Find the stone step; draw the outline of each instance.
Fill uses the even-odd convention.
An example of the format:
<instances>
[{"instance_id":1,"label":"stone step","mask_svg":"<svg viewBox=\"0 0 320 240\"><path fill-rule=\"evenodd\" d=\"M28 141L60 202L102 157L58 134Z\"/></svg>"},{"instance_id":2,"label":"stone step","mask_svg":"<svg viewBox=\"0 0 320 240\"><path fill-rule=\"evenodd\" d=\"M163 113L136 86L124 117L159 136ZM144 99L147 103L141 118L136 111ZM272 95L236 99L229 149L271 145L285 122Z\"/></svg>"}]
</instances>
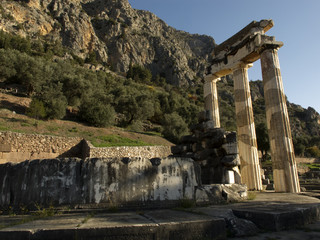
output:
<instances>
[{"instance_id":1,"label":"stone step","mask_svg":"<svg viewBox=\"0 0 320 240\"><path fill-rule=\"evenodd\" d=\"M205 238L212 239L224 239L226 236L226 228L224 219L178 211L170 210L157 210L138 214L133 212L119 213L100 213L95 215L77 214L66 214L46 219L38 220L27 223L6 228L0 230L0 240L6 240L13 239L18 240L27 239L31 240L42 239L52 240L54 239L65 240L77 239L81 240L90 239L100 240L104 239L127 240L151 240L172 239L172 240Z\"/></svg>"}]
</instances>

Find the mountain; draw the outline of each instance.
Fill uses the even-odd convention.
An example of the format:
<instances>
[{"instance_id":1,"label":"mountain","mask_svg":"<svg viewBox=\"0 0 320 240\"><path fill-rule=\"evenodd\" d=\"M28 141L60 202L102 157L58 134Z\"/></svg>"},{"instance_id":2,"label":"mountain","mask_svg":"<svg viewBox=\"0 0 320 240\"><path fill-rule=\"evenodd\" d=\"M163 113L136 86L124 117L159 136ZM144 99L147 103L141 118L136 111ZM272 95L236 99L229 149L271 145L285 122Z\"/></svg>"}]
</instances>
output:
<instances>
[{"instance_id":1,"label":"mountain","mask_svg":"<svg viewBox=\"0 0 320 240\"><path fill-rule=\"evenodd\" d=\"M171 27L151 12L133 9L127 0L26 0L16 1L2 0L0 12L2 16L0 24L0 29L5 31L34 39L40 39L53 42L57 41L72 49L74 54L84 59L93 53L100 62L117 72L127 72L131 64L137 64L149 68L154 77L158 75L165 78L167 82L176 86L189 86L202 77L206 68L206 64L210 59L215 43L213 38L205 35L190 34L186 32L177 30Z\"/></svg>"}]
</instances>

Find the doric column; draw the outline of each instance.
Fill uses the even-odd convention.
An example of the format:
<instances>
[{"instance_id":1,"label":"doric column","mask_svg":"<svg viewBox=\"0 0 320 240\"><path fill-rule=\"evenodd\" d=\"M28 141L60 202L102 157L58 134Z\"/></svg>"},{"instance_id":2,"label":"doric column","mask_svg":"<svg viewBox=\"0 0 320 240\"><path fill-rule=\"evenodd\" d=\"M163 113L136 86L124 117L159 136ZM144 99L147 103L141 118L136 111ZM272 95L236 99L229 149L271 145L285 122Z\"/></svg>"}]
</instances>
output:
<instances>
[{"instance_id":1,"label":"doric column","mask_svg":"<svg viewBox=\"0 0 320 240\"><path fill-rule=\"evenodd\" d=\"M284 93L282 80L280 71L280 67L278 58L277 49L265 49L261 54L261 64L264 90L264 94L266 109L266 116L270 143L275 191L280 192L300 192L300 186L296 166L294 151L286 103L286 98Z\"/></svg>"},{"instance_id":2,"label":"doric column","mask_svg":"<svg viewBox=\"0 0 320 240\"><path fill-rule=\"evenodd\" d=\"M216 82L220 80L221 79L212 74L210 74L206 76L205 75L204 92L205 109L209 114L209 119L213 121L214 127L219 128L220 126L220 120L218 102L218 98Z\"/></svg>"},{"instance_id":3,"label":"doric column","mask_svg":"<svg viewBox=\"0 0 320 240\"><path fill-rule=\"evenodd\" d=\"M249 82L247 69L252 65L240 64L238 68L233 71L234 83L234 90L235 100L236 114L237 128L238 140L239 152L241 163L241 177L242 183L246 184L249 190L262 190L262 185L260 167L258 153L257 148L257 144L253 114L252 105Z\"/></svg>"}]
</instances>

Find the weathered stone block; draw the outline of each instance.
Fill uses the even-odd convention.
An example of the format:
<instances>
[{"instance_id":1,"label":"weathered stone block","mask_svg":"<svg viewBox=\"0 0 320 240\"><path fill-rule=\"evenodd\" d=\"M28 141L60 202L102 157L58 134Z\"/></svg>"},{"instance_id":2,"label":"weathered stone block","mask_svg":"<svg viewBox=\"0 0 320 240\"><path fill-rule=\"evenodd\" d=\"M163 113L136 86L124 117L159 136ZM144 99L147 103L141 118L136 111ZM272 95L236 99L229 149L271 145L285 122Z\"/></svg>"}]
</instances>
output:
<instances>
[{"instance_id":1,"label":"weathered stone block","mask_svg":"<svg viewBox=\"0 0 320 240\"><path fill-rule=\"evenodd\" d=\"M232 142L228 143L229 142L225 143L222 146L222 147L226 152L227 155L234 154L239 154L239 151L237 142Z\"/></svg>"},{"instance_id":2,"label":"weathered stone block","mask_svg":"<svg viewBox=\"0 0 320 240\"><path fill-rule=\"evenodd\" d=\"M267 185L270 184L270 179L262 179L262 183L263 185Z\"/></svg>"},{"instance_id":3,"label":"weathered stone block","mask_svg":"<svg viewBox=\"0 0 320 240\"><path fill-rule=\"evenodd\" d=\"M216 128L206 132L203 135L203 140L207 141L206 142L206 148L215 148L219 147L223 144L224 144L226 139L225 136L225 132L224 130L220 128Z\"/></svg>"},{"instance_id":4,"label":"weathered stone block","mask_svg":"<svg viewBox=\"0 0 320 240\"><path fill-rule=\"evenodd\" d=\"M190 143L192 144L196 142L197 142L197 137L196 139L195 135L186 135L188 136L183 136L181 139L181 143L184 144Z\"/></svg>"},{"instance_id":5,"label":"weathered stone block","mask_svg":"<svg viewBox=\"0 0 320 240\"><path fill-rule=\"evenodd\" d=\"M274 184L270 184L272 183L268 184L267 185L266 190L274 190Z\"/></svg>"},{"instance_id":6,"label":"weathered stone block","mask_svg":"<svg viewBox=\"0 0 320 240\"><path fill-rule=\"evenodd\" d=\"M203 124L204 130L205 132L215 129L216 129L216 127L214 121L211 120L209 121L204 122L204 126Z\"/></svg>"},{"instance_id":7,"label":"weathered stone block","mask_svg":"<svg viewBox=\"0 0 320 240\"><path fill-rule=\"evenodd\" d=\"M229 143L237 143L237 133L235 132L230 132L226 134L226 142Z\"/></svg>"},{"instance_id":8,"label":"weathered stone block","mask_svg":"<svg viewBox=\"0 0 320 240\"><path fill-rule=\"evenodd\" d=\"M204 149L201 143L194 143L192 146L192 151L194 152L198 152L203 150Z\"/></svg>"},{"instance_id":9,"label":"weathered stone block","mask_svg":"<svg viewBox=\"0 0 320 240\"><path fill-rule=\"evenodd\" d=\"M195 157L195 160L205 160L212 156L214 153L215 155L215 150L213 149L205 149L201 151L196 153L194 157Z\"/></svg>"},{"instance_id":10,"label":"weathered stone block","mask_svg":"<svg viewBox=\"0 0 320 240\"><path fill-rule=\"evenodd\" d=\"M12 150L11 145L7 144L0 144L0 152L11 152Z\"/></svg>"},{"instance_id":11,"label":"weathered stone block","mask_svg":"<svg viewBox=\"0 0 320 240\"><path fill-rule=\"evenodd\" d=\"M235 154L231 155L227 155L225 156L221 159L221 163L228 167L231 167L240 166L240 158L238 154Z\"/></svg>"},{"instance_id":12,"label":"weathered stone block","mask_svg":"<svg viewBox=\"0 0 320 240\"><path fill-rule=\"evenodd\" d=\"M91 204L116 204L120 207L132 204L136 206L144 206L155 201L177 201L184 198L194 198L194 188L200 184L200 167L193 160L185 158L172 158L155 158L151 159L143 158L110 158L106 159L98 158L94 158L83 160L75 158L59 159L51 159L27 161L16 164L4 164L0 165L0 186L5 186L0 189L0 205L27 205L35 202L44 206L49 204L58 205Z\"/></svg>"},{"instance_id":13,"label":"weathered stone block","mask_svg":"<svg viewBox=\"0 0 320 240\"><path fill-rule=\"evenodd\" d=\"M200 113L199 111L198 118L199 123L202 123L210 120L210 111L201 111Z\"/></svg>"}]
</instances>

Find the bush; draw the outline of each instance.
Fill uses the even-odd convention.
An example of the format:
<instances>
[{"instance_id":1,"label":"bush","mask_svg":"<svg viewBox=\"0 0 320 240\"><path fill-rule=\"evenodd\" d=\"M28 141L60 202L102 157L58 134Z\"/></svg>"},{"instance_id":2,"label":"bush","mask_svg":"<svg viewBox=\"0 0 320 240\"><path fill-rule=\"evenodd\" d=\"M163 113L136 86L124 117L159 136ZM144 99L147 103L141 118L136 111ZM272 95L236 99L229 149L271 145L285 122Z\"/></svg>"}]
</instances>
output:
<instances>
[{"instance_id":1,"label":"bush","mask_svg":"<svg viewBox=\"0 0 320 240\"><path fill-rule=\"evenodd\" d=\"M306 153L307 157L313 157L317 158L320 157L320 150L317 146L314 146L306 148Z\"/></svg>"},{"instance_id":2,"label":"bush","mask_svg":"<svg viewBox=\"0 0 320 240\"><path fill-rule=\"evenodd\" d=\"M137 82L146 83L151 83L152 76L151 71L141 66L137 65L133 65L133 67L130 63L129 69L127 73L127 78L131 78Z\"/></svg>"},{"instance_id":3,"label":"bush","mask_svg":"<svg viewBox=\"0 0 320 240\"><path fill-rule=\"evenodd\" d=\"M83 100L82 105L81 103L79 111L80 110L79 114L82 119L92 125L98 127L104 127L109 126L114 124L115 118L115 112L114 108L110 105L109 104L105 104L101 99L96 99L92 97L92 98L87 99Z\"/></svg>"},{"instance_id":4,"label":"bush","mask_svg":"<svg viewBox=\"0 0 320 240\"><path fill-rule=\"evenodd\" d=\"M188 127L187 125L181 116L176 113L172 113L170 114L166 114L164 115L163 126L163 131L162 133L164 137L173 142L177 143L183 135L187 135L188 133Z\"/></svg>"},{"instance_id":5,"label":"bush","mask_svg":"<svg viewBox=\"0 0 320 240\"><path fill-rule=\"evenodd\" d=\"M46 111L43 102L35 98L33 98L31 102L28 110L27 111L27 115L36 119L41 119L46 117Z\"/></svg>"}]
</instances>

